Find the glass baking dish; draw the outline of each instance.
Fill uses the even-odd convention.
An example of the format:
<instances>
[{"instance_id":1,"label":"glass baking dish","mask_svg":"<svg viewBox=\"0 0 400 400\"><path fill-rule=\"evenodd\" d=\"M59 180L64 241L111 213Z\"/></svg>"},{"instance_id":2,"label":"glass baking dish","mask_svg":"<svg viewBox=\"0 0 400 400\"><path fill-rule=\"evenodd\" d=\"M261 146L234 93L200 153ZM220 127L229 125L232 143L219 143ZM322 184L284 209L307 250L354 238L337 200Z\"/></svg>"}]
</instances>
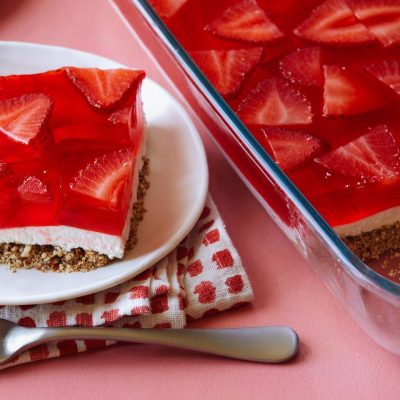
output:
<instances>
[{"instance_id":1,"label":"glass baking dish","mask_svg":"<svg viewBox=\"0 0 400 400\"><path fill-rule=\"evenodd\" d=\"M187 107L196 122L203 125L210 134L233 167L257 199L290 239L329 288L350 312L353 317L376 342L393 353L400 354L400 286L378 274L352 253L310 203L273 161L198 68L146 0L110 0L115 9L169 82L176 95Z\"/></svg>"}]
</instances>

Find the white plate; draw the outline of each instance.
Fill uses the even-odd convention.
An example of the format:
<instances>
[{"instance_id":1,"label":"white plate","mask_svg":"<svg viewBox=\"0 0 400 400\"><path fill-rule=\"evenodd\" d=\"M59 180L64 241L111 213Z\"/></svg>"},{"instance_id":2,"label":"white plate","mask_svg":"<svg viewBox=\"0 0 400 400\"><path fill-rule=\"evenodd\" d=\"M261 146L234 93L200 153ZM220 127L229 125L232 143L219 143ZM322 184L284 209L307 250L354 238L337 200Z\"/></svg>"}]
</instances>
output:
<instances>
[{"instance_id":1,"label":"white plate","mask_svg":"<svg viewBox=\"0 0 400 400\"><path fill-rule=\"evenodd\" d=\"M170 94L147 78L143 86L143 100L148 126L149 139L148 144L148 155L151 161L151 187L146 196L146 207L148 211L139 228L139 242L135 249L127 254L123 260L91 272L64 274L39 272L35 270L23 270L12 274L5 265L0 265L0 304L36 304L57 301L84 295L114 286L138 274L170 252L186 235L194 225L203 208L208 188L208 172L205 151L197 131L186 113ZM14 42L0 42L0 75L16 74L41 72L67 65L86 67L113 68L122 67L118 63L99 56L66 48Z\"/></svg>"}]
</instances>

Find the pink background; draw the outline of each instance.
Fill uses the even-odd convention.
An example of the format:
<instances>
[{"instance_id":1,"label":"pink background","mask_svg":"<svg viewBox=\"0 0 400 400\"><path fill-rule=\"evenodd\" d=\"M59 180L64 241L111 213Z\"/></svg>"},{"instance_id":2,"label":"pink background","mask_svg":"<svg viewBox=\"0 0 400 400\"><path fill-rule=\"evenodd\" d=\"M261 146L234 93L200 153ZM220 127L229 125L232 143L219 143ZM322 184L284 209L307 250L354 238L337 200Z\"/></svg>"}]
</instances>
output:
<instances>
[{"instance_id":1,"label":"pink background","mask_svg":"<svg viewBox=\"0 0 400 400\"><path fill-rule=\"evenodd\" d=\"M296 329L301 337L301 353L294 362L277 366L253 364L228 360L205 355L153 346L139 345L122 345L103 350L19 367L0 373L0 398L4 400L56 398L61 399L134 399L172 398L211 399L219 398L242 399L291 398L295 399L394 398L400 394L400 378L399 359L376 345L365 335L311 270L242 184L210 141L203 135L208 154L211 176L210 189L246 266L254 287L256 299L253 305L212 317L191 325L198 327L232 327L268 324L287 324ZM151 78L163 84L162 78L105 0L0 0L0 39L36 42L67 46L100 54L131 66L145 68Z\"/></svg>"}]
</instances>

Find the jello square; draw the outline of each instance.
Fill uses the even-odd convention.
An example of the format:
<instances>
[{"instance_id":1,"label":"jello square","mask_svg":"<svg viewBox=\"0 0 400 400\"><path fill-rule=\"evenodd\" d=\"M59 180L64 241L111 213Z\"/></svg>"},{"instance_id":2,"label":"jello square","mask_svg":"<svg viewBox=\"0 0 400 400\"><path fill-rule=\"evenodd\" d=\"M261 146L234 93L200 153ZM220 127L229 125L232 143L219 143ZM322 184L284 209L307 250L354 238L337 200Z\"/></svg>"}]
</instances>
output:
<instances>
[{"instance_id":1,"label":"jello square","mask_svg":"<svg viewBox=\"0 0 400 400\"><path fill-rule=\"evenodd\" d=\"M200 0L149 0L152 6L210 82L247 127L250 132L283 171L348 245L365 262L400 247L400 7L399 0L287 0Z\"/></svg>"},{"instance_id":2,"label":"jello square","mask_svg":"<svg viewBox=\"0 0 400 400\"><path fill-rule=\"evenodd\" d=\"M15 268L20 267L47 269L88 270L107 263L112 259L123 257L131 226L132 208L140 189L139 180L140 171L146 167L145 157L146 141L140 89L145 75L144 71L124 69L103 70L92 68L65 67L57 70L31 75L0 76L0 239L3 261Z\"/></svg>"}]
</instances>

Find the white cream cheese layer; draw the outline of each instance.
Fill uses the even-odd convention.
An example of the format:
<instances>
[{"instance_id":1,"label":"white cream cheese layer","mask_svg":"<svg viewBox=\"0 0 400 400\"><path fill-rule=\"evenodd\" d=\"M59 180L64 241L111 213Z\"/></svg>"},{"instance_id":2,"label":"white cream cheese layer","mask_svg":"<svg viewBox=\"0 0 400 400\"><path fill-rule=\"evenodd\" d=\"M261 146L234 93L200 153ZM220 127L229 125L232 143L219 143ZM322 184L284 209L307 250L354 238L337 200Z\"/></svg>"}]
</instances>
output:
<instances>
[{"instance_id":1,"label":"white cream cheese layer","mask_svg":"<svg viewBox=\"0 0 400 400\"><path fill-rule=\"evenodd\" d=\"M347 224L335 226L334 229L340 236L356 236L361 234L367 232L377 229L386 225L391 225L400 220L400 205L392 208L379 212L370 216L354 222Z\"/></svg>"}]
</instances>

